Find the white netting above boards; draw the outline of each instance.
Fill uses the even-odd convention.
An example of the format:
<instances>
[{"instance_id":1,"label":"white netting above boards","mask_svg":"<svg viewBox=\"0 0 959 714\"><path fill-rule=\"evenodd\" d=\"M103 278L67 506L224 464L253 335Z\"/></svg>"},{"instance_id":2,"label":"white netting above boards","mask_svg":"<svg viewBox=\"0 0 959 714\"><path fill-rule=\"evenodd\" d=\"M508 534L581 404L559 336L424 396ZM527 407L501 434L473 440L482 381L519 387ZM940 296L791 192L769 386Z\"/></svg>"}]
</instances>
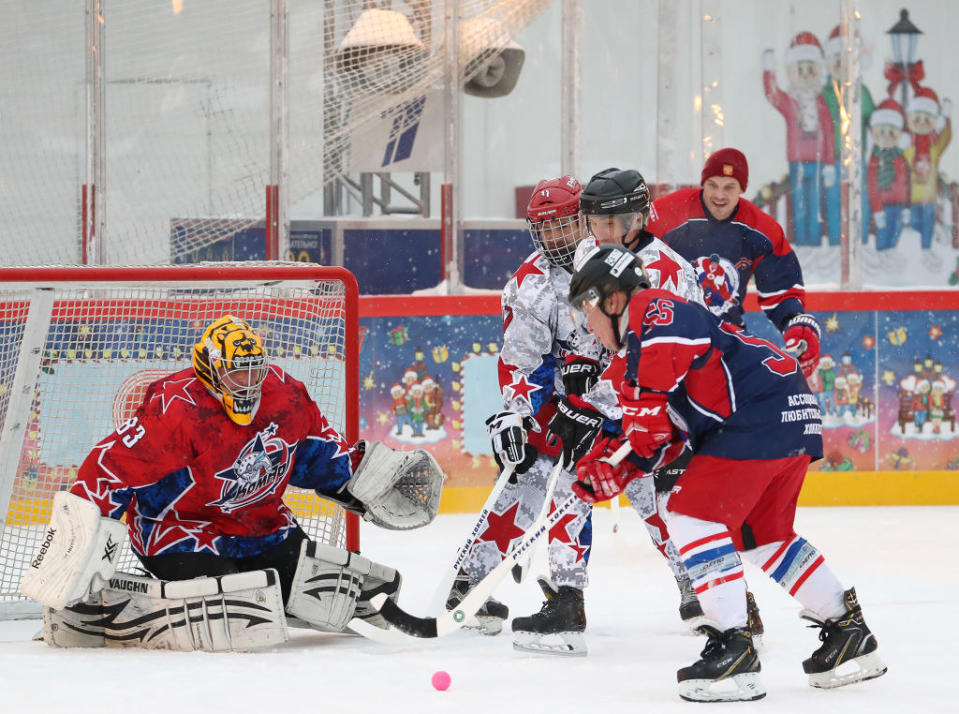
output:
<instances>
[{"instance_id":1,"label":"white netting above boards","mask_svg":"<svg viewBox=\"0 0 959 714\"><path fill-rule=\"evenodd\" d=\"M91 447L132 416L152 381L189 366L192 348L207 325L227 313L244 318L262 337L271 360L303 383L333 427L353 442L358 436L358 344L355 281L345 269L302 265L222 266L127 268L0 269L0 580L0 620L22 604L17 586L50 517L51 499L56 492L70 487ZM358 548L356 519L331 502L321 500L311 491L289 488L285 498L302 526L313 539L342 547ZM129 571L139 565L128 548L119 566Z\"/></svg>"},{"instance_id":2,"label":"white netting above boards","mask_svg":"<svg viewBox=\"0 0 959 714\"><path fill-rule=\"evenodd\" d=\"M224 255L223 238L247 229L263 231L268 185L281 185L288 204L295 204L351 169L350 147L371 123L385 123L395 140L393 155L402 155L405 131L415 130L426 94L444 81L446 0L219 0L158 2L154 0L51 0L36 8L15 4L6 10L0 28L0 55L9 71L0 85L0 166L0 251L6 264L155 264L255 257L232 245ZM503 54L513 51L512 39L550 4L550 0L459 0L459 46L464 77L474 77L479 87L503 83Z\"/></svg>"}]
</instances>

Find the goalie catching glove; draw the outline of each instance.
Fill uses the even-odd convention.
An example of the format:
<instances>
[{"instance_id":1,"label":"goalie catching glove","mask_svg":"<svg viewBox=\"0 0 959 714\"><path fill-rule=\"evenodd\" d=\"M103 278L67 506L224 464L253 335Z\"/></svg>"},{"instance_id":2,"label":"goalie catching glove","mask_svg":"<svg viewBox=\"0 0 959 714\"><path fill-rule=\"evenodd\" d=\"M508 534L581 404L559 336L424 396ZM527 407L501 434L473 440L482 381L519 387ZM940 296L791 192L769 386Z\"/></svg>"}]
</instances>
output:
<instances>
[{"instance_id":1,"label":"goalie catching glove","mask_svg":"<svg viewBox=\"0 0 959 714\"><path fill-rule=\"evenodd\" d=\"M395 530L408 530L426 525L434 519L438 511L444 474L431 454L421 448L407 452L394 450L377 441L358 443L357 448L364 454L352 477L334 499L340 501L346 507L359 511L364 519L384 528ZM354 499L362 505L356 509Z\"/></svg>"},{"instance_id":2,"label":"goalie catching glove","mask_svg":"<svg viewBox=\"0 0 959 714\"><path fill-rule=\"evenodd\" d=\"M528 443L528 432L538 428L534 418L511 411L501 411L489 417L486 422L492 445L494 458L501 471L511 465L514 471L509 480L512 484L516 482L515 474L525 474L536 460L538 454L536 448Z\"/></svg>"},{"instance_id":3,"label":"goalie catching glove","mask_svg":"<svg viewBox=\"0 0 959 714\"><path fill-rule=\"evenodd\" d=\"M601 436L590 451L583 458L577 466L576 471L577 480L572 484L572 489L577 496L584 501L592 504L613 499L621 493L629 482L636 478L644 476L643 472L625 458L616 466L608 462L624 442L621 438Z\"/></svg>"}]
</instances>

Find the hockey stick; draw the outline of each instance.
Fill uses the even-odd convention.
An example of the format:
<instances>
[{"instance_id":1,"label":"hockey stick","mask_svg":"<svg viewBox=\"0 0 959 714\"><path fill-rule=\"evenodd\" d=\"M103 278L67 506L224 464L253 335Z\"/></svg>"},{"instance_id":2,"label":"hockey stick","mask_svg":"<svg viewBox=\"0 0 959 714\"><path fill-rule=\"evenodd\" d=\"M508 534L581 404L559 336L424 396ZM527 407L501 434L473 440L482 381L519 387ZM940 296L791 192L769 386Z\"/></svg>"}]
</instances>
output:
<instances>
[{"instance_id":1,"label":"hockey stick","mask_svg":"<svg viewBox=\"0 0 959 714\"><path fill-rule=\"evenodd\" d=\"M549 475L546 484L545 498L537 517L533 522L534 524L543 521L549 514L549 508L551 504L560 473L562 470L562 459L559 459ZM530 569L532 561L536 551L535 547L530 550L525 558L516 563L511 570L514 581L518 584L522 583L525 579Z\"/></svg>"},{"instance_id":2,"label":"hockey stick","mask_svg":"<svg viewBox=\"0 0 959 714\"><path fill-rule=\"evenodd\" d=\"M444 572L432 598L430 604L429 611L439 614L445 611L448 597L457 575L471 548L479 534L480 529L492 511L496 502L508 483L513 474L515 464L507 464L494 485L475 523L466 540L456 553L451 565Z\"/></svg>"},{"instance_id":3,"label":"hockey stick","mask_svg":"<svg viewBox=\"0 0 959 714\"><path fill-rule=\"evenodd\" d=\"M553 527L578 500L578 496L572 494L545 519L539 518L530 526L523 541L509 551L504 560L491 570L466 596L454 610L448 611L437 617L418 617L405 612L382 592L371 599L371 603L393 627L412 636L420 638L433 638L443 636L460 628L478 611L512 567ZM618 465L632 450L627 441L607 461L612 465Z\"/></svg>"}]
</instances>

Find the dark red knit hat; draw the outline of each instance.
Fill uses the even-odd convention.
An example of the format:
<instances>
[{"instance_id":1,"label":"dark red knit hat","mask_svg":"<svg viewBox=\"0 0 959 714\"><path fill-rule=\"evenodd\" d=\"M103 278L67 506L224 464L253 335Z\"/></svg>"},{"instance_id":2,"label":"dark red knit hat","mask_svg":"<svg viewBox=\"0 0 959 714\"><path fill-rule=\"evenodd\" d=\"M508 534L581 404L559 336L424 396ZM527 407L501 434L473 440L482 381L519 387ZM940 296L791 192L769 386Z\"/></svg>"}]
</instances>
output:
<instances>
[{"instance_id":1,"label":"dark red knit hat","mask_svg":"<svg viewBox=\"0 0 959 714\"><path fill-rule=\"evenodd\" d=\"M746 190L748 179L748 163L743 153L736 149L730 148L723 148L710 155L703 168L701 176L701 185L705 184L706 180L713 176L732 177L739 181L742 191Z\"/></svg>"}]
</instances>

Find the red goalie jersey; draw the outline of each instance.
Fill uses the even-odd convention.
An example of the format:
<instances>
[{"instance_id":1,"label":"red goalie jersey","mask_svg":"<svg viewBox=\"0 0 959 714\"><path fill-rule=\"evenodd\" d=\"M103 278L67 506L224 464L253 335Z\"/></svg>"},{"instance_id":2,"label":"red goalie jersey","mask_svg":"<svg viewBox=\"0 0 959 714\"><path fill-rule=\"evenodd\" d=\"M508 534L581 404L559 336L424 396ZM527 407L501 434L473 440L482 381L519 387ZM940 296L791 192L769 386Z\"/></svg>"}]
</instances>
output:
<instances>
[{"instance_id":1,"label":"red goalie jersey","mask_svg":"<svg viewBox=\"0 0 959 714\"><path fill-rule=\"evenodd\" d=\"M126 513L133 550L147 556L180 552L206 552L236 558L252 556L284 540L296 520L281 498L288 484L332 495L351 478L356 456L340 434L330 426L303 385L274 364L262 386L262 401L251 424L241 427L226 416L221 405L188 368L151 384L137 413L91 450L70 492L96 503L104 515L119 519Z\"/></svg>"}]
</instances>

